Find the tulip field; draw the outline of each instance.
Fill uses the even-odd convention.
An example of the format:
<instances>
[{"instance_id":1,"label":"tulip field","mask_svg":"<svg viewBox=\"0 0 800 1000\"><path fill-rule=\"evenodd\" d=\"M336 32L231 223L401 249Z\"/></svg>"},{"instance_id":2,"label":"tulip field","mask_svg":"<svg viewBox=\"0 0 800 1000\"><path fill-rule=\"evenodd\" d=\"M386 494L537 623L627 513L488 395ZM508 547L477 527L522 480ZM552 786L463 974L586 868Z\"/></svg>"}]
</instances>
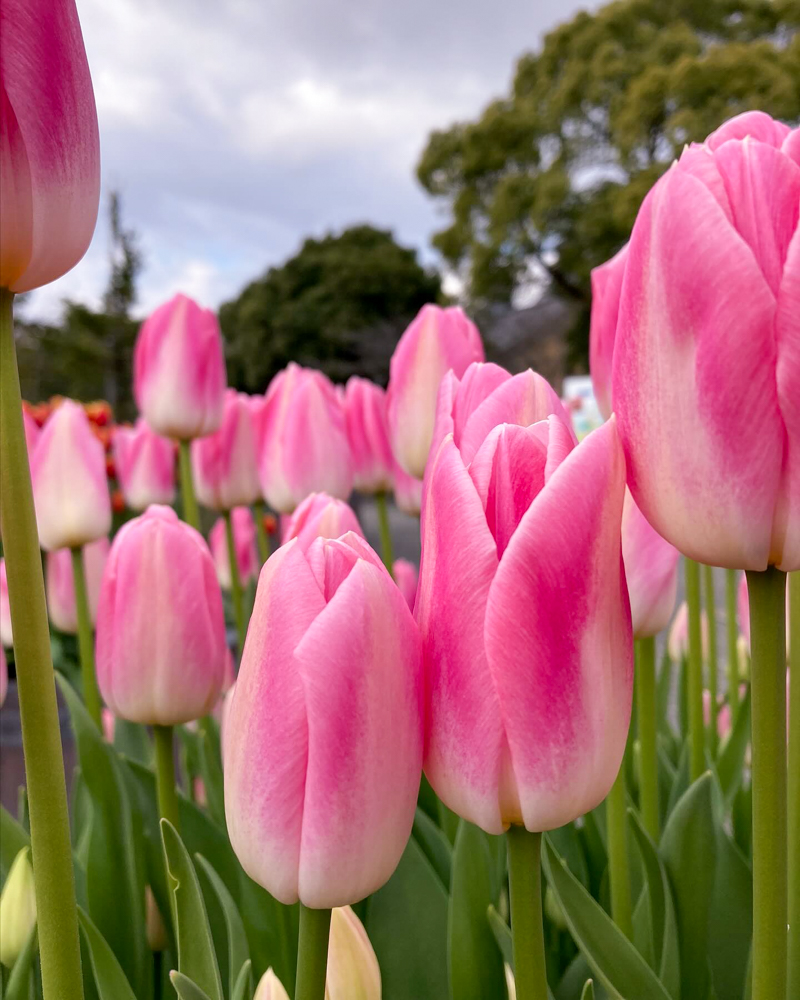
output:
<instances>
[{"instance_id":1,"label":"tulip field","mask_svg":"<svg viewBox=\"0 0 800 1000\"><path fill-rule=\"evenodd\" d=\"M9 1000L800 1000L800 684L789 679L800 670L800 131L759 110L737 115L684 152L648 192L623 250L592 273L591 376L603 423L578 440L572 407L534 370L511 372L487 360L482 332L459 305L426 304L395 344L387 388L356 375L341 385L294 361L256 395L230 388L218 316L178 291L140 325L130 373L138 419L118 425L108 404L60 398L43 405L20 398L13 300L78 266L95 229L99 194L99 141L93 91L74 0L3 0L0 261L0 704L14 684L26 769L15 807L0 810L0 988ZM420 563L397 557L399 522L419 533Z\"/></svg>"}]
</instances>

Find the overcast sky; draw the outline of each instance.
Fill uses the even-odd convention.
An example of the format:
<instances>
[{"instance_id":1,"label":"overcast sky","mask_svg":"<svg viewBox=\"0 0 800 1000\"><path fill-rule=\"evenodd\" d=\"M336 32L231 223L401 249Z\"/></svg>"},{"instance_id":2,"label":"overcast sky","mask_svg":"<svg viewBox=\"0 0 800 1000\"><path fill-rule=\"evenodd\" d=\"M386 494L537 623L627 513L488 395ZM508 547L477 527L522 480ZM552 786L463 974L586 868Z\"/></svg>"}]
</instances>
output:
<instances>
[{"instance_id":1,"label":"overcast sky","mask_svg":"<svg viewBox=\"0 0 800 1000\"><path fill-rule=\"evenodd\" d=\"M431 261L430 236L438 226L437 208L416 182L413 170L430 131L476 115L489 100L507 91L517 56L537 45L543 33L588 3L555 0L77 0L99 109L104 191L98 230L87 256L69 275L31 295L24 312L30 317L57 319L65 296L97 305L108 275L105 198L112 187L122 191L126 224L137 229L146 259L136 312L143 315L179 289L213 307L235 295L246 283L291 254L306 237L364 221L392 229L402 243L416 247Z\"/></svg>"}]
</instances>

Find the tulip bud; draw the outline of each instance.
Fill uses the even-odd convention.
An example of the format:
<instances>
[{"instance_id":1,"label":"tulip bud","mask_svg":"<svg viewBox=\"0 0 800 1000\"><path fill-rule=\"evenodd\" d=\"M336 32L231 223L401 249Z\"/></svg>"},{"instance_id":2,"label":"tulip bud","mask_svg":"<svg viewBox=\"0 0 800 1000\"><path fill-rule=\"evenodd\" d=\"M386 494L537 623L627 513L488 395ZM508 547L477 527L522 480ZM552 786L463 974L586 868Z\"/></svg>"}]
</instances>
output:
<instances>
[{"instance_id":1,"label":"tulip bud","mask_svg":"<svg viewBox=\"0 0 800 1000\"><path fill-rule=\"evenodd\" d=\"M354 511L347 503L322 493L315 493L306 498L288 519L284 530L283 539L284 544L296 538L305 552L316 537L337 538L351 531L364 538L363 532Z\"/></svg>"},{"instance_id":2,"label":"tulip bud","mask_svg":"<svg viewBox=\"0 0 800 1000\"><path fill-rule=\"evenodd\" d=\"M237 506L246 506L259 500L261 496L256 463L256 436L251 402L246 394L230 389L226 392L221 428L215 433L193 441L191 450L194 479L198 500L205 506L213 510L227 511Z\"/></svg>"},{"instance_id":3,"label":"tulip bud","mask_svg":"<svg viewBox=\"0 0 800 1000\"><path fill-rule=\"evenodd\" d=\"M175 497L175 448L173 442L153 431L141 417L134 427L118 427L114 433L113 442L113 453L116 477L119 483L127 506L134 511L142 511L152 504L171 504Z\"/></svg>"},{"instance_id":4,"label":"tulip bud","mask_svg":"<svg viewBox=\"0 0 800 1000\"><path fill-rule=\"evenodd\" d=\"M517 1000L515 980L514 972L509 964L505 962L504 967L506 985L508 996L508 1000Z\"/></svg>"},{"instance_id":5,"label":"tulip bud","mask_svg":"<svg viewBox=\"0 0 800 1000\"><path fill-rule=\"evenodd\" d=\"M134 353L134 394L138 407L152 429L163 436L185 440L210 434L218 429L222 421L226 381L226 374L220 329L215 315L184 295L178 294L154 311L139 330Z\"/></svg>"},{"instance_id":6,"label":"tulip bud","mask_svg":"<svg viewBox=\"0 0 800 1000\"><path fill-rule=\"evenodd\" d=\"M419 517L421 508L423 481L406 473L396 462L393 468L393 489L395 504L398 509L411 516Z\"/></svg>"},{"instance_id":7,"label":"tulip bud","mask_svg":"<svg viewBox=\"0 0 800 1000\"><path fill-rule=\"evenodd\" d=\"M47 553L47 602L50 619L54 627L65 633L76 634L78 630L78 620L74 586L74 577L71 553L67 548ZM96 620L101 583L110 548L109 538L104 537L83 547L82 554L90 618L93 625Z\"/></svg>"},{"instance_id":8,"label":"tulip bud","mask_svg":"<svg viewBox=\"0 0 800 1000\"><path fill-rule=\"evenodd\" d=\"M0 558L0 646L13 647L13 632L11 618L11 614L5 560Z\"/></svg>"},{"instance_id":9,"label":"tulip bud","mask_svg":"<svg viewBox=\"0 0 800 1000\"><path fill-rule=\"evenodd\" d=\"M592 301L591 310L589 357L593 389L600 413L607 419L613 410L611 394L612 364L622 284L628 255L627 243L615 256L601 266L594 268L591 274Z\"/></svg>"},{"instance_id":10,"label":"tulip bud","mask_svg":"<svg viewBox=\"0 0 800 1000\"><path fill-rule=\"evenodd\" d=\"M346 500L352 488L353 469L346 429L343 404L332 383L320 372L291 364L272 379L258 417L259 471L263 496L278 513L291 513L310 493L323 492Z\"/></svg>"},{"instance_id":11,"label":"tulip bud","mask_svg":"<svg viewBox=\"0 0 800 1000\"><path fill-rule=\"evenodd\" d=\"M30 847L24 847L15 857L0 895L0 962L8 968L12 968L25 946L36 924L36 906L33 870L30 861Z\"/></svg>"},{"instance_id":12,"label":"tulip bud","mask_svg":"<svg viewBox=\"0 0 800 1000\"><path fill-rule=\"evenodd\" d=\"M252 580L257 579L260 567L257 549L257 534L254 519L249 507L236 507L231 513L234 542L240 581L244 587ZM209 544L220 586L226 590L230 590L232 585L230 557L228 546L226 524L224 518L219 518L215 523L209 535Z\"/></svg>"},{"instance_id":13,"label":"tulip bud","mask_svg":"<svg viewBox=\"0 0 800 1000\"><path fill-rule=\"evenodd\" d=\"M631 608L633 632L635 638L653 637L668 625L675 607L677 593L679 552L652 528L636 505L628 489L626 489L622 520L622 550Z\"/></svg>"},{"instance_id":14,"label":"tulip bud","mask_svg":"<svg viewBox=\"0 0 800 1000\"><path fill-rule=\"evenodd\" d=\"M400 339L391 358L387 406L390 440L395 459L406 472L422 479L432 442L438 391L443 378L450 369L459 379L470 364L485 360L479 331L459 307L441 308L434 305L425 305Z\"/></svg>"},{"instance_id":15,"label":"tulip bud","mask_svg":"<svg viewBox=\"0 0 800 1000\"><path fill-rule=\"evenodd\" d=\"M100 184L99 136L93 90L74 0L30 0L3 4L2 35L0 161L3 179L0 190L0 286L18 294L52 282L75 266L89 246L97 218Z\"/></svg>"},{"instance_id":16,"label":"tulip bud","mask_svg":"<svg viewBox=\"0 0 800 1000\"><path fill-rule=\"evenodd\" d=\"M409 561L401 558L396 560L393 565L393 577L399 589L405 598L411 610L413 611L416 596L418 580L418 571L416 566Z\"/></svg>"},{"instance_id":17,"label":"tulip bud","mask_svg":"<svg viewBox=\"0 0 800 1000\"><path fill-rule=\"evenodd\" d=\"M145 889L145 911L146 921L145 925L147 942L151 951L156 952L164 951L168 946L168 938L166 928L151 887L146 884Z\"/></svg>"},{"instance_id":18,"label":"tulip bud","mask_svg":"<svg viewBox=\"0 0 800 1000\"><path fill-rule=\"evenodd\" d=\"M381 1000L381 977L378 961L363 925L350 906L332 909L328 955L325 1000Z\"/></svg>"},{"instance_id":19,"label":"tulip bud","mask_svg":"<svg viewBox=\"0 0 800 1000\"><path fill-rule=\"evenodd\" d=\"M350 532L338 540L316 538L305 553L296 539L277 550L262 569L246 645L225 726L224 754L226 818L232 846L247 873L279 900L323 909L359 900L379 888L392 874L405 847L412 826L420 775L422 746L420 649L418 632L403 598L367 542Z\"/></svg>"},{"instance_id":20,"label":"tulip bud","mask_svg":"<svg viewBox=\"0 0 800 1000\"><path fill-rule=\"evenodd\" d=\"M278 977L270 967L262 977L259 983L253 1000L290 1000L289 996Z\"/></svg>"},{"instance_id":21,"label":"tulip bud","mask_svg":"<svg viewBox=\"0 0 800 1000\"><path fill-rule=\"evenodd\" d=\"M94 434L82 406L66 399L55 411L45 425L31 462L32 481L40 543L46 551L80 547L107 535L111 527L111 508L103 446Z\"/></svg>"},{"instance_id":22,"label":"tulip bud","mask_svg":"<svg viewBox=\"0 0 800 1000\"><path fill-rule=\"evenodd\" d=\"M353 462L355 488L362 493L373 493L390 490L392 486L394 461L389 441L386 396L382 388L369 380L353 376L348 381L345 389L344 402L347 431Z\"/></svg>"},{"instance_id":23,"label":"tulip bud","mask_svg":"<svg viewBox=\"0 0 800 1000\"><path fill-rule=\"evenodd\" d=\"M27 453L28 453L29 461L34 451L41 433L39 426L27 410L23 408L23 419Z\"/></svg>"},{"instance_id":24,"label":"tulip bud","mask_svg":"<svg viewBox=\"0 0 800 1000\"><path fill-rule=\"evenodd\" d=\"M101 724L104 737L107 743L114 744L116 720L114 714L108 708L103 707L101 711Z\"/></svg>"},{"instance_id":25,"label":"tulip bud","mask_svg":"<svg viewBox=\"0 0 800 1000\"><path fill-rule=\"evenodd\" d=\"M226 641L221 595L209 549L199 533L178 519L172 508L151 506L146 513L126 523L114 539L102 583L98 610L96 646L98 684L104 700L117 717L145 724L174 725L196 719L210 712L219 696L224 677Z\"/></svg>"}]
</instances>

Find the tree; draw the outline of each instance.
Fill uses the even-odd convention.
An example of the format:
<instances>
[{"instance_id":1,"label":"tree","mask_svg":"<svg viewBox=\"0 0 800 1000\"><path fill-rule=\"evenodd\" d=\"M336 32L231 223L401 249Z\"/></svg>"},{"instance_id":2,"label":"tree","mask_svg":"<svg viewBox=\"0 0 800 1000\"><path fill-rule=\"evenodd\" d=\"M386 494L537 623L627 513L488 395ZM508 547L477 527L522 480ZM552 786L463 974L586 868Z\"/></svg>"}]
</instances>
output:
<instances>
[{"instance_id":1,"label":"tree","mask_svg":"<svg viewBox=\"0 0 800 1000\"><path fill-rule=\"evenodd\" d=\"M607 259L626 241L642 198L687 142L699 141L731 115L758 107L790 122L800 117L800 3L796 0L619 0L592 14L583 12L545 37L542 48L519 59L510 94L491 103L477 120L432 133L416 170L426 191L449 205L451 223L433 238L444 258L464 276L473 308L510 301L515 292L531 280L549 283L552 290L581 304L580 319L573 334L572 363L579 367L586 361L591 268Z\"/></svg>"},{"instance_id":2,"label":"tree","mask_svg":"<svg viewBox=\"0 0 800 1000\"><path fill-rule=\"evenodd\" d=\"M229 382L249 391L263 390L272 376L291 360L321 368L333 378L343 380L355 372L385 382L388 376L388 359L405 326L425 302L436 301L440 294L440 277L421 268L414 251L400 246L389 232L361 224L335 235L306 240L297 254L246 287L237 299L220 307L220 320L226 342Z\"/></svg>"}]
</instances>

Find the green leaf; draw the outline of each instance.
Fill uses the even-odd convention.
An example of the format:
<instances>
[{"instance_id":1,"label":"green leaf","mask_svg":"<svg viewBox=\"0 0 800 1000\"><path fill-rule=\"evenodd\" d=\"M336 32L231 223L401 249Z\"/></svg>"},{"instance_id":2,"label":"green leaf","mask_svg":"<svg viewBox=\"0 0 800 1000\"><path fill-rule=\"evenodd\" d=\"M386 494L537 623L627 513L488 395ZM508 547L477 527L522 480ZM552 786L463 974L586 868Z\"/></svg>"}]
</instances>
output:
<instances>
[{"instance_id":1,"label":"green leaf","mask_svg":"<svg viewBox=\"0 0 800 1000\"><path fill-rule=\"evenodd\" d=\"M418 807L415 814L413 829L413 835L439 877L446 892L450 890L452 851L450 842L442 831L429 815Z\"/></svg>"},{"instance_id":2,"label":"green leaf","mask_svg":"<svg viewBox=\"0 0 800 1000\"><path fill-rule=\"evenodd\" d=\"M23 947L14 964L5 990L2 994L4 1000L28 1000L30 993L30 984L37 947L37 928L35 924L29 934Z\"/></svg>"},{"instance_id":3,"label":"green leaf","mask_svg":"<svg viewBox=\"0 0 800 1000\"><path fill-rule=\"evenodd\" d=\"M79 908L78 913L80 925L89 952L95 983L101 1000L136 1000L135 995L114 953L100 932L83 909Z\"/></svg>"},{"instance_id":4,"label":"green leaf","mask_svg":"<svg viewBox=\"0 0 800 1000\"><path fill-rule=\"evenodd\" d=\"M581 1000L594 1000L595 994L593 980L589 979L585 984L581 996Z\"/></svg>"},{"instance_id":5,"label":"green leaf","mask_svg":"<svg viewBox=\"0 0 800 1000\"><path fill-rule=\"evenodd\" d=\"M211 1000L206 992L184 974L178 971L172 971L170 974L170 980L175 989L180 1000Z\"/></svg>"},{"instance_id":6,"label":"green leaf","mask_svg":"<svg viewBox=\"0 0 800 1000\"><path fill-rule=\"evenodd\" d=\"M501 953L504 962L514 969L513 943L510 928L493 905L489 905L487 912L487 918L491 929Z\"/></svg>"},{"instance_id":7,"label":"green leaf","mask_svg":"<svg viewBox=\"0 0 800 1000\"><path fill-rule=\"evenodd\" d=\"M122 755L147 766L151 765L153 758L153 746L145 726L118 718L114 722L114 748Z\"/></svg>"},{"instance_id":8,"label":"green leaf","mask_svg":"<svg viewBox=\"0 0 800 1000\"><path fill-rule=\"evenodd\" d=\"M230 995L233 995L238 974L245 962L249 962L249 953L246 934L242 920L233 897L217 873L206 859L201 855L196 855L196 862L212 887L223 913L227 932Z\"/></svg>"},{"instance_id":9,"label":"green leaf","mask_svg":"<svg viewBox=\"0 0 800 1000\"><path fill-rule=\"evenodd\" d=\"M250 1000L253 992L252 975L252 962L248 959L243 965L237 978L231 996L231 1000Z\"/></svg>"},{"instance_id":10,"label":"green leaf","mask_svg":"<svg viewBox=\"0 0 800 1000\"><path fill-rule=\"evenodd\" d=\"M199 724L200 771L205 789L209 812L214 820L222 829L226 829L224 805L223 776L221 761L219 736L217 731L212 729L212 721L208 719L202 719Z\"/></svg>"},{"instance_id":11,"label":"green leaf","mask_svg":"<svg viewBox=\"0 0 800 1000\"><path fill-rule=\"evenodd\" d=\"M438 800L439 825L450 843L454 846L460 818L440 800Z\"/></svg>"},{"instance_id":12,"label":"green leaf","mask_svg":"<svg viewBox=\"0 0 800 1000\"><path fill-rule=\"evenodd\" d=\"M578 952L565 971L555 991L555 1000L577 1000L587 980L591 975L591 970L583 955ZM609 1000L609 994L600 981L594 983L595 1000Z\"/></svg>"},{"instance_id":13,"label":"green leaf","mask_svg":"<svg viewBox=\"0 0 800 1000\"><path fill-rule=\"evenodd\" d=\"M751 698L749 685L747 692L738 710L733 728L716 762L716 770L727 806L730 807L734 797L741 785L747 748L750 741L750 728Z\"/></svg>"},{"instance_id":14,"label":"green leaf","mask_svg":"<svg viewBox=\"0 0 800 1000\"><path fill-rule=\"evenodd\" d=\"M13 862L20 850L30 846L30 837L24 829L10 813L0 804L0 877L4 881Z\"/></svg>"},{"instance_id":15,"label":"green leaf","mask_svg":"<svg viewBox=\"0 0 800 1000\"><path fill-rule=\"evenodd\" d=\"M568 866L573 875L588 889L590 885L589 876L589 870L580 835L574 824L571 823L551 831L548 834L555 849Z\"/></svg>"},{"instance_id":16,"label":"green leaf","mask_svg":"<svg viewBox=\"0 0 800 1000\"><path fill-rule=\"evenodd\" d=\"M714 777L708 772L693 783L674 808L662 837L661 855L673 889L680 947L681 995L686 999L707 996L710 982L707 952L710 908L715 879L716 851L712 794Z\"/></svg>"},{"instance_id":17,"label":"green leaf","mask_svg":"<svg viewBox=\"0 0 800 1000\"><path fill-rule=\"evenodd\" d=\"M684 742L674 780L670 789L667 810L667 817L669 817L680 799L684 795L688 788L690 783L690 753L689 740Z\"/></svg>"},{"instance_id":18,"label":"green leaf","mask_svg":"<svg viewBox=\"0 0 800 1000\"><path fill-rule=\"evenodd\" d=\"M178 945L179 971L189 977L208 994L209 1000L223 1000L222 988L206 911L197 876L188 853L178 833L168 820L161 819L162 837L172 889L176 919L176 934Z\"/></svg>"},{"instance_id":19,"label":"green leaf","mask_svg":"<svg viewBox=\"0 0 800 1000\"><path fill-rule=\"evenodd\" d=\"M744 993L752 933L752 877L748 864L739 850L723 829L718 828L717 843L717 868L711 907L710 925L712 929L708 945L708 950L714 989L718 1000L740 1000Z\"/></svg>"},{"instance_id":20,"label":"green leaf","mask_svg":"<svg viewBox=\"0 0 800 1000\"><path fill-rule=\"evenodd\" d=\"M666 651L662 657L658 674L656 695L658 726L659 731L671 735L672 728L669 722L669 710L672 696L673 662Z\"/></svg>"},{"instance_id":21,"label":"green leaf","mask_svg":"<svg viewBox=\"0 0 800 1000\"><path fill-rule=\"evenodd\" d=\"M612 995L620 1000L631 1000L645 997L649 1000L669 1000L669 995L640 954L569 870L546 838L543 860L548 882L558 899L573 938L594 973L606 986Z\"/></svg>"},{"instance_id":22,"label":"green leaf","mask_svg":"<svg viewBox=\"0 0 800 1000\"><path fill-rule=\"evenodd\" d=\"M448 951L450 994L451 1000L506 1000L505 978L501 956L487 919L487 909L495 901L492 894L493 862L482 830L462 819L459 824L453 854L448 926Z\"/></svg>"}]
</instances>

